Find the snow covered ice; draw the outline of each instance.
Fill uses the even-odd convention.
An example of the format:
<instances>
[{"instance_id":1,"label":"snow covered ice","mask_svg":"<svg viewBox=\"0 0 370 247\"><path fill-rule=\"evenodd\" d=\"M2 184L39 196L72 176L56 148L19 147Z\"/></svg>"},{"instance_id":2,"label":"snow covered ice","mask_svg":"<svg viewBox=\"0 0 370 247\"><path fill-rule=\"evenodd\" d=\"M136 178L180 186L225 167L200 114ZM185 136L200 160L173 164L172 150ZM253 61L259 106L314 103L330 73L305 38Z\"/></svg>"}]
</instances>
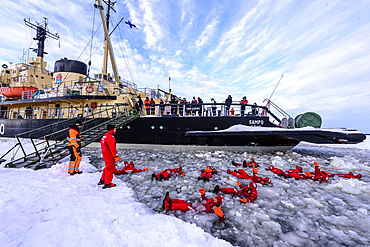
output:
<instances>
[{"instance_id":1,"label":"snow covered ice","mask_svg":"<svg viewBox=\"0 0 370 247\"><path fill-rule=\"evenodd\" d=\"M291 151L283 152L199 151L163 150L117 150L124 161L134 161L136 169L149 167L149 171L130 175L116 176L113 182L118 184L116 188L104 190L97 186L103 165L99 148L84 148L81 170L85 173L71 177L67 175L67 158L50 169L36 171L25 169L0 169L0 175L2 179L0 205L0 242L8 246L34 246L42 244L46 246L199 246L222 246L230 244L240 246L349 246L370 245L370 151L369 147L333 146L301 144ZM258 197L254 203L241 204L235 196L219 193L225 198L222 205L226 218L225 222L219 222L217 216L206 212L200 201L199 188L206 188L208 197L216 196L212 192L215 186L236 188L237 178L225 173L228 168L235 169L230 162L248 160L253 156L260 166L258 175L271 178L273 186L263 186L258 183ZM303 171L314 171L313 161L318 161L321 169L334 173L360 173L364 176L359 180L334 177L327 182L321 183L308 180L285 179L263 169L271 164L283 170L302 166ZM166 191L170 191L171 198L183 199L193 204L194 209L186 212L162 210L162 203ZM184 177L178 176L171 177L168 181L156 181L151 178L151 173L157 173L167 168L174 168L183 165ZM208 183L198 179L200 173L209 164L219 171ZM244 185L250 180L240 180ZM244 168L251 175L251 168ZM119 163L118 169L124 165Z\"/></svg>"}]
</instances>

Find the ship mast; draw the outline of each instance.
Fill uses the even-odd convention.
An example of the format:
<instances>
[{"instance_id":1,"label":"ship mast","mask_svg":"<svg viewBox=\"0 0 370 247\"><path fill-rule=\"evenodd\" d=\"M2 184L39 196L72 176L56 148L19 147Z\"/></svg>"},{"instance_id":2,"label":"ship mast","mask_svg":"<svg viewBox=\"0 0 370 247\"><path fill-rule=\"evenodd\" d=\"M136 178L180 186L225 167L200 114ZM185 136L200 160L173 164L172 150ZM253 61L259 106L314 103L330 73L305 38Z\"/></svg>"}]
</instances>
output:
<instances>
[{"instance_id":1,"label":"ship mast","mask_svg":"<svg viewBox=\"0 0 370 247\"><path fill-rule=\"evenodd\" d=\"M38 41L38 48L33 51L37 52L36 65L38 65L44 70L46 65L43 60L44 54L48 54L44 51L46 37L47 38L52 38L58 41L59 37L58 33L54 34L53 34L47 30L47 18L44 17L44 23L39 24L41 23L34 24L24 19L25 24L29 27L37 31L35 39L34 37L33 39Z\"/></svg>"},{"instance_id":2,"label":"ship mast","mask_svg":"<svg viewBox=\"0 0 370 247\"><path fill-rule=\"evenodd\" d=\"M108 3L103 0L108 6L107 17L107 21L105 20L104 15L103 8L101 0L98 0L98 6L94 5L99 9L102 20L105 36L105 47L104 52L103 69L102 73L106 75L107 73L107 69L108 51L110 52L109 53L114 75L116 83L120 82L119 81L119 77L117 68L114 55L112 46L108 30L110 12L110 8L111 9L115 11L112 7L116 2L113 2L113 3L109 0L108 1Z\"/></svg>"}]
</instances>

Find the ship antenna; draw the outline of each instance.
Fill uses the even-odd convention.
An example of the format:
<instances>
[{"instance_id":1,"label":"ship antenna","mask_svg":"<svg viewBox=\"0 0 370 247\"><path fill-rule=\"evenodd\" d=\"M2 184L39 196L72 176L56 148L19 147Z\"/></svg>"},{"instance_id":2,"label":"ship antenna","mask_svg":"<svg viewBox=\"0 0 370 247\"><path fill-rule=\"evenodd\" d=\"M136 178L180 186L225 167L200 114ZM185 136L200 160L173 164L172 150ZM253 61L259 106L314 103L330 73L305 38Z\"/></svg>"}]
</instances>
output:
<instances>
[{"instance_id":1,"label":"ship antenna","mask_svg":"<svg viewBox=\"0 0 370 247\"><path fill-rule=\"evenodd\" d=\"M44 17L44 23L42 24L37 23L39 22L35 22L38 24L34 24L30 22L30 18L29 20L24 19L25 25L37 31L36 36L34 39L34 40L38 40L37 56L43 58L45 53L46 54L48 53L44 52L45 42L46 38L52 38L58 41L59 37L58 33L53 34L47 30L47 19L48 18Z\"/></svg>"},{"instance_id":2,"label":"ship antenna","mask_svg":"<svg viewBox=\"0 0 370 247\"><path fill-rule=\"evenodd\" d=\"M276 86L273 91L267 102L266 107L270 104L271 97L272 97L275 91L281 80L283 76L284 75L282 75Z\"/></svg>"}]
</instances>

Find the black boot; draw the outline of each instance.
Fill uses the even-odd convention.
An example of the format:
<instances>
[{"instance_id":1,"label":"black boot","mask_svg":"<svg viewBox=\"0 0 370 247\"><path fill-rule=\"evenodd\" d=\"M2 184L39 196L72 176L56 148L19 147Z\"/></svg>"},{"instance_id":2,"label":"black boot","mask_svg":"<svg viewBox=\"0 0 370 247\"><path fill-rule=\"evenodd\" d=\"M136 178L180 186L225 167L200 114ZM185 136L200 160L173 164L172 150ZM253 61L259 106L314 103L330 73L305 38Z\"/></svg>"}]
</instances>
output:
<instances>
[{"instance_id":1,"label":"black boot","mask_svg":"<svg viewBox=\"0 0 370 247\"><path fill-rule=\"evenodd\" d=\"M115 184L112 183L108 184L104 184L103 188L102 186L103 189L115 187L117 185Z\"/></svg>"},{"instance_id":2,"label":"black boot","mask_svg":"<svg viewBox=\"0 0 370 247\"><path fill-rule=\"evenodd\" d=\"M98 185L103 185L104 183L103 179L102 181L101 179L98 183Z\"/></svg>"},{"instance_id":3,"label":"black boot","mask_svg":"<svg viewBox=\"0 0 370 247\"><path fill-rule=\"evenodd\" d=\"M217 193L216 194L220 191L220 188L217 184L214 189L213 193Z\"/></svg>"}]
</instances>

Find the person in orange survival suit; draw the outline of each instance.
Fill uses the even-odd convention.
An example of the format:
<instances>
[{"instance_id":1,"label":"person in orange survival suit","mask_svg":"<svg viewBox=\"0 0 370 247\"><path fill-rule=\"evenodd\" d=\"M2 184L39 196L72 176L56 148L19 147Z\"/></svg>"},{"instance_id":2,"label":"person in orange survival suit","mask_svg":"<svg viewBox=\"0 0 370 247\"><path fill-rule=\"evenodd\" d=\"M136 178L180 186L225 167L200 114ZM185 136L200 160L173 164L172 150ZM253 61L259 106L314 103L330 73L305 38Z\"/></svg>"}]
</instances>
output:
<instances>
[{"instance_id":1,"label":"person in orange survival suit","mask_svg":"<svg viewBox=\"0 0 370 247\"><path fill-rule=\"evenodd\" d=\"M157 174L153 173L152 176L152 178L156 178L155 179L160 181L161 180L167 180L172 174L176 174L177 173L181 175L181 176L185 176L184 172L182 171L182 167L181 164L178 168L174 169L166 169L161 172Z\"/></svg>"},{"instance_id":2,"label":"person in orange survival suit","mask_svg":"<svg viewBox=\"0 0 370 247\"><path fill-rule=\"evenodd\" d=\"M205 195L206 190L202 188L198 190L201 194L201 199L206 202L202 204L206 209L207 212L212 212L216 214L219 218L220 220L224 220L225 219L224 214L221 208L223 197L219 195L214 198L212 198L208 199ZM192 208L191 204L183 200L177 199L171 199L169 195L169 192L167 192L164 199L163 204L163 208L167 210L176 210L187 211Z\"/></svg>"},{"instance_id":3,"label":"person in orange survival suit","mask_svg":"<svg viewBox=\"0 0 370 247\"><path fill-rule=\"evenodd\" d=\"M210 178L212 178L213 174L217 174L217 170L209 166L208 165L206 169L202 169L202 172L200 178L198 178L199 180L202 179L205 181L210 181Z\"/></svg>"},{"instance_id":4,"label":"person in orange survival suit","mask_svg":"<svg viewBox=\"0 0 370 247\"><path fill-rule=\"evenodd\" d=\"M68 145L68 149L70 153L70 157L68 173L71 175L79 174L83 172L79 170L79 166L82 159L81 150L81 146L80 141L81 143L81 138L80 131L82 127L82 123L78 120L74 125L70 125L67 140L69 141Z\"/></svg>"},{"instance_id":5,"label":"person in orange survival suit","mask_svg":"<svg viewBox=\"0 0 370 247\"><path fill-rule=\"evenodd\" d=\"M252 202L256 199L258 194L257 191L257 185L256 183L252 181L247 185L246 186L242 185L239 181L236 181L237 185L242 189L238 190L234 188L220 188L217 184L215 187L213 192L217 194L220 190L223 193L227 194L231 194L239 196L245 198L240 198L238 199L242 202Z\"/></svg>"},{"instance_id":6,"label":"person in orange survival suit","mask_svg":"<svg viewBox=\"0 0 370 247\"><path fill-rule=\"evenodd\" d=\"M101 139L101 145L103 158L106 166L103 171L101 178L98 184L99 185L103 185L104 183L103 189L114 187L117 185L112 183L113 177L113 173L116 169L115 168L115 162L117 162L121 160L121 158L117 156L116 143L114 135L116 133L116 129L114 125L108 123L107 128L107 132Z\"/></svg>"}]
</instances>

